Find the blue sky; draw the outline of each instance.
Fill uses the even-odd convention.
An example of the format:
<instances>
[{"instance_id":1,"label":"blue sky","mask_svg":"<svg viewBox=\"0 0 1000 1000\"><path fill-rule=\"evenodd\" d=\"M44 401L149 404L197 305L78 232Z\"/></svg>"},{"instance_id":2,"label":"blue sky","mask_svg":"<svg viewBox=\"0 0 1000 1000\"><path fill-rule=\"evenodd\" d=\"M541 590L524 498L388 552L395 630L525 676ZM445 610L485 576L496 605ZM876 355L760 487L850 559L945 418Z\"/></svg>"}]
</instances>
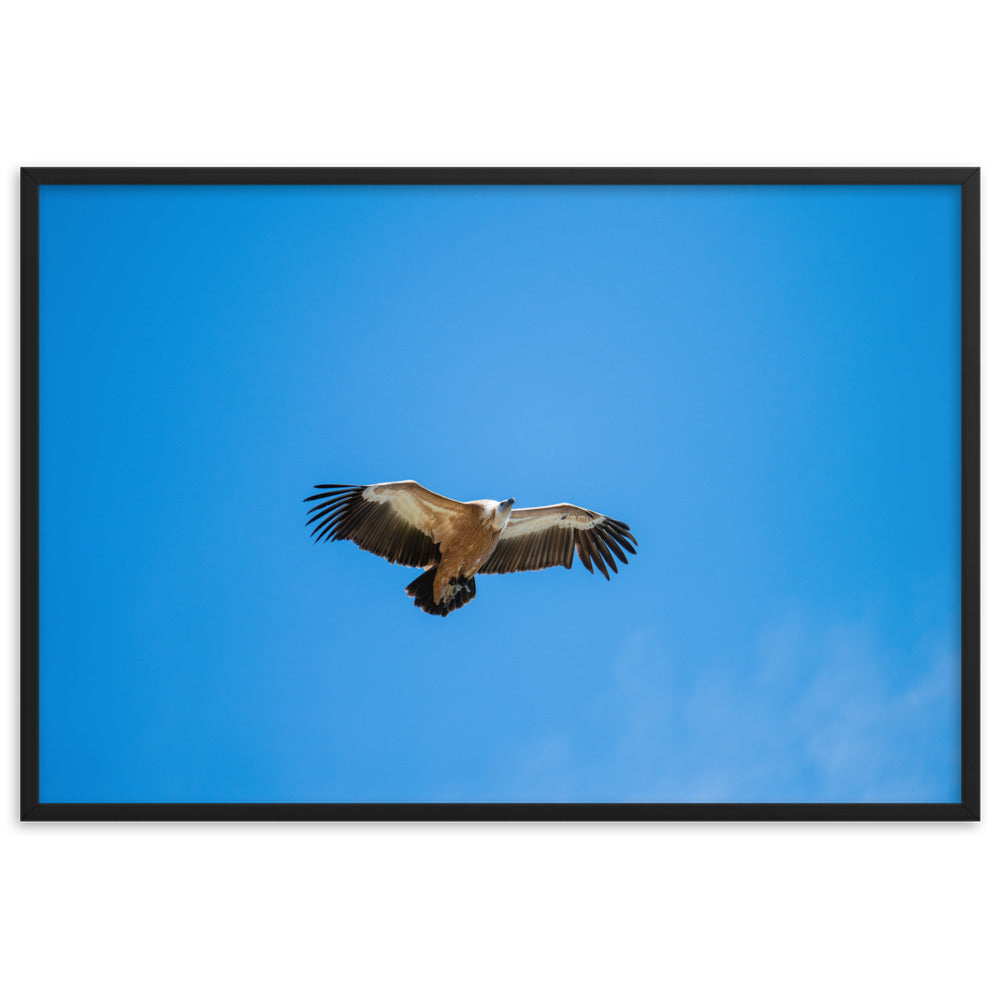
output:
<instances>
[{"instance_id":1,"label":"blue sky","mask_svg":"<svg viewBox=\"0 0 1000 1000\"><path fill-rule=\"evenodd\" d=\"M41 204L41 801L959 801L959 187L399 188L42 187ZM316 482L364 483L409 478L457 499L517 497L518 507L572 501L630 523L640 551L611 583L581 568L479 578L477 600L444 620L418 612L402 590L417 571L391 565L347 543L312 544L302 501Z\"/></svg>"}]
</instances>

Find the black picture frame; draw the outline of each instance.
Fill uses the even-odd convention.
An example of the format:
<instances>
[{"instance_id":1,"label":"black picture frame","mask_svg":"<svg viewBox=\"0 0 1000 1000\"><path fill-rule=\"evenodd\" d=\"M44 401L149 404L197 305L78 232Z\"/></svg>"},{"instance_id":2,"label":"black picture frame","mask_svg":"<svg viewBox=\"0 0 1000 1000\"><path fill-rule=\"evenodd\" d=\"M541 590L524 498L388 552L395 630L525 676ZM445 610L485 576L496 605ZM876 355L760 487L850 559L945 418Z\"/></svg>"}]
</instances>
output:
<instances>
[{"instance_id":1,"label":"black picture frame","mask_svg":"<svg viewBox=\"0 0 1000 1000\"><path fill-rule=\"evenodd\" d=\"M652 821L677 820L976 821L980 813L980 168L223 168L30 168L21 170L21 614L20 817L32 821L101 820L362 820ZM472 804L389 803L267 804L241 803L41 803L39 791L39 190L43 185L270 185L393 184L422 185L961 185L961 801L957 803L536 803Z\"/></svg>"}]
</instances>

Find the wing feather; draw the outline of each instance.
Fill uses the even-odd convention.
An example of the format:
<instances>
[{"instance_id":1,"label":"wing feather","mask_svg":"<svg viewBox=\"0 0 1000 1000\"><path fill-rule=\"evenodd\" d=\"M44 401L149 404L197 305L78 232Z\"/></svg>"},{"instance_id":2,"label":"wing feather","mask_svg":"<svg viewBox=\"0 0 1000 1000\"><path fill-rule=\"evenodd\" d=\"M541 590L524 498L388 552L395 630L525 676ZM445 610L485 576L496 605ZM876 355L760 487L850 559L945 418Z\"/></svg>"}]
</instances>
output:
<instances>
[{"instance_id":1,"label":"wing feather","mask_svg":"<svg viewBox=\"0 0 1000 1000\"><path fill-rule=\"evenodd\" d=\"M363 486L340 484L320 484L315 487L319 492L307 497L305 503L316 503L308 512L307 525L315 523L312 533L316 541L352 540L361 548L401 565L423 567L440 561L439 534L449 520L465 511L466 505L427 490L412 480Z\"/></svg>"},{"instance_id":2,"label":"wing feather","mask_svg":"<svg viewBox=\"0 0 1000 1000\"><path fill-rule=\"evenodd\" d=\"M609 580L608 567L617 574L616 558L625 565L628 561L623 550L635 555L635 539L626 523L571 504L558 504L545 507L514 509L496 548L490 558L480 569L479 573L503 573L541 569L558 565L571 568L575 553L591 574L594 566Z\"/></svg>"}]
</instances>

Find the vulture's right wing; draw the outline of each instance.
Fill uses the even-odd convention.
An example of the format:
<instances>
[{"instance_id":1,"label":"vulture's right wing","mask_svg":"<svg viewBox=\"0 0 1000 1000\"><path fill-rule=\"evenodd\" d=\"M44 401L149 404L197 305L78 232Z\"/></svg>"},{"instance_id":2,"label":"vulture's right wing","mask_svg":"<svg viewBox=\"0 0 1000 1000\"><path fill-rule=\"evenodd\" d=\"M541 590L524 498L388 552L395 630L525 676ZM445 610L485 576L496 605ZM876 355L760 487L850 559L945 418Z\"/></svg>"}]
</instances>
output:
<instances>
[{"instance_id":1,"label":"vulture's right wing","mask_svg":"<svg viewBox=\"0 0 1000 1000\"><path fill-rule=\"evenodd\" d=\"M626 523L570 504L558 504L544 507L513 509L496 549L479 572L489 574L541 569L557 565L571 568L575 549L586 568L593 574L593 563L610 580L606 566L616 573L615 555L623 563L628 563L623 548L634 555L636 542Z\"/></svg>"}]
</instances>

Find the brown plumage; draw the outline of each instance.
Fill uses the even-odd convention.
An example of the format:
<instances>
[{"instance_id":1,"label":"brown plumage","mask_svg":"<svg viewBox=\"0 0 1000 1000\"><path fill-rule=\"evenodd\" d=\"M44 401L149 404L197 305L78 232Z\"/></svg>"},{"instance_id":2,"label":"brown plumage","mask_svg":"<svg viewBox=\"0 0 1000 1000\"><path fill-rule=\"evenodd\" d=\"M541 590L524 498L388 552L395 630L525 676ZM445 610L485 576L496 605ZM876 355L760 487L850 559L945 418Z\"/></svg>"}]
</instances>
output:
<instances>
[{"instance_id":1,"label":"brown plumage","mask_svg":"<svg viewBox=\"0 0 1000 1000\"><path fill-rule=\"evenodd\" d=\"M315 524L312 533L316 541L347 539L391 562L426 569L405 588L418 608L444 617L476 597L475 573L497 574L557 566L572 567L574 552L592 574L594 564L608 580L608 568L617 573L616 559L627 564L623 549L635 555L635 539L626 523L571 504L513 510L513 498L502 502L483 500L462 503L427 490L412 480L361 486L327 484L314 487L322 491L305 499L314 503L307 524Z\"/></svg>"}]
</instances>

